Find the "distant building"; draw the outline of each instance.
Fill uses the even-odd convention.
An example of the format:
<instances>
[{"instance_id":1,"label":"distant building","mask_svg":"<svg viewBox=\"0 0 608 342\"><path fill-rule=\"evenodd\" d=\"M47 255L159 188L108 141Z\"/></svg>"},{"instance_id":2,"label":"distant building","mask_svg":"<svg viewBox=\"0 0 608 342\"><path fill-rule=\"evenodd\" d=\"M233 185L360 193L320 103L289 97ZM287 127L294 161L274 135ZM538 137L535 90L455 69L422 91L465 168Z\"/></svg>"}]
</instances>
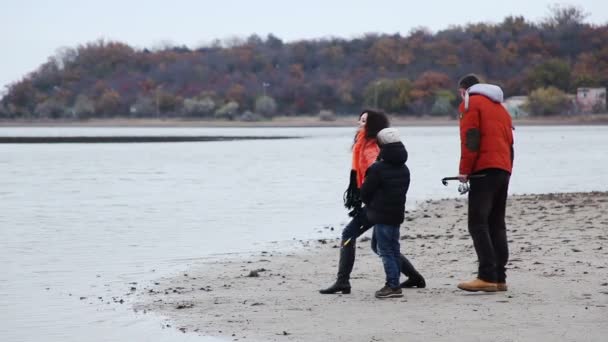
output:
<instances>
[{"instance_id":1,"label":"distant building","mask_svg":"<svg viewBox=\"0 0 608 342\"><path fill-rule=\"evenodd\" d=\"M606 88L578 88L577 90L576 103L578 108L581 113L598 113L606 111Z\"/></svg>"},{"instance_id":2,"label":"distant building","mask_svg":"<svg viewBox=\"0 0 608 342\"><path fill-rule=\"evenodd\" d=\"M503 104L512 117L515 118L529 116L529 114L524 108L525 103L527 102L528 98L527 96L514 96L506 99Z\"/></svg>"}]
</instances>

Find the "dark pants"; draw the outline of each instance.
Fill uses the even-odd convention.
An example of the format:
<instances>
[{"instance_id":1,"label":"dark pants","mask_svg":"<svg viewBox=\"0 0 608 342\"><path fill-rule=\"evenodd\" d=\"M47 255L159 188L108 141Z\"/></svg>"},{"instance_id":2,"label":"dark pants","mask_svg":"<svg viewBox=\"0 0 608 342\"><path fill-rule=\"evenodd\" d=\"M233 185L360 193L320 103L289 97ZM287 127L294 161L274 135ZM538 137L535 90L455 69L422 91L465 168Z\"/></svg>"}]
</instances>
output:
<instances>
[{"instance_id":1,"label":"dark pants","mask_svg":"<svg viewBox=\"0 0 608 342\"><path fill-rule=\"evenodd\" d=\"M367 218L366 209L364 206L359 212L346 226L343 230L341 235L343 243L349 239L352 240L348 243L354 245L357 238L370 229L373 225Z\"/></svg>"},{"instance_id":2,"label":"dark pants","mask_svg":"<svg viewBox=\"0 0 608 342\"><path fill-rule=\"evenodd\" d=\"M478 278L490 282L506 282L506 266L508 259L508 248L505 218L506 205L510 174L503 170L489 169L478 172L486 175L485 177L470 179L470 191L468 197L468 229L472 238L479 263Z\"/></svg>"}]
</instances>

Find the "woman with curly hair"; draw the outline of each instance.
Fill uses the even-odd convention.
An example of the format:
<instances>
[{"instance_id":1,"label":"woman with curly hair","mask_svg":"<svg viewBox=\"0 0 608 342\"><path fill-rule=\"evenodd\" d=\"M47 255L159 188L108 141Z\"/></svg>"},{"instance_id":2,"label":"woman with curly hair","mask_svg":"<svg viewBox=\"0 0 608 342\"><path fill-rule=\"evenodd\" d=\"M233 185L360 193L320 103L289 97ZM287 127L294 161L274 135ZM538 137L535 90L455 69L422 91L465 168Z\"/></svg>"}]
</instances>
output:
<instances>
[{"instance_id":1,"label":"woman with curly hair","mask_svg":"<svg viewBox=\"0 0 608 342\"><path fill-rule=\"evenodd\" d=\"M344 195L344 204L350 211L349 215L352 219L343 230L341 236L341 243L337 279L334 284L327 288L318 291L322 294L332 294L340 292L347 295L351 290L350 277L354 264L357 238L373 226L367 217L366 208L361 206L360 189L363 183L367 169L377 160L380 150L377 141L377 135L381 130L390 126L387 116L382 112L371 110L364 110L359 117L359 125L352 148L352 166L350 174L350 183ZM424 278L419 274L405 256L400 255L400 270L409 278L400 286L405 288L412 287L424 288L426 286Z\"/></svg>"}]
</instances>

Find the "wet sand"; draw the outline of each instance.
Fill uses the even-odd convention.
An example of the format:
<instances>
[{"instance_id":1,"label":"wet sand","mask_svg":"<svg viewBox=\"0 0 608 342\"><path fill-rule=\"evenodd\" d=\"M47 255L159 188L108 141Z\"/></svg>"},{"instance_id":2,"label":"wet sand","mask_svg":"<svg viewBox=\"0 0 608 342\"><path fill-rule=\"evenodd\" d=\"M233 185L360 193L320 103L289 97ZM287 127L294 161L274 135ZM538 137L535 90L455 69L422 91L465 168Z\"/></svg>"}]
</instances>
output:
<instances>
[{"instance_id":1,"label":"wet sand","mask_svg":"<svg viewBox=\"0 0 608 342\"><path fill-rule=\"evenodd\" d=\"M166 317L166 326L187 333L216 336L239 341L581 341L605 341L608 334L608 192L511 196L509 200L507 223L511 254L508 269L508 291L496 293L468 293L455 288L459 281L472 279L476 270L476 258L466 227L466 201L462 198L426 202L407 214L401 229L401 250L427 279L427 289L405 289L403 298L377 300L373 295L385 282L380 258L373 254L365 236L358 241L356 262L351 281L352 293L348 295L320 295L317 290L332 284L337 270L339 227L332 232L336 239L286 242L280 243L282 248L295 243L294 248L270 249L250 255L215 256L193 262L189 272L161 279L137 291L134 309L139 312L159 314Z\"/></svg>"}]
</instances>

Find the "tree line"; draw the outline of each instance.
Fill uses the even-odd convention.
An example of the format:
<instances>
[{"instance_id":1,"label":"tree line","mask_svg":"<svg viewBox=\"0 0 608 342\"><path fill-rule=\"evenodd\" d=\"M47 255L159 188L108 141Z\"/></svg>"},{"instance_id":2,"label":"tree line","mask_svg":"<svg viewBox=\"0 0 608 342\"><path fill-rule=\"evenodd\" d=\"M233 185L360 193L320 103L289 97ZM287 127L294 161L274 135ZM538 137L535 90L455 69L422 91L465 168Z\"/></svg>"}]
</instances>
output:
<instances>
[{"instance_id":1,"label":"tree line","mask_svg":"<svg viewBox=\"0 0 608 342\"><path fill-rule=\"evenodd\" d=\"M365 107L375 107L397 115L454 115L457 102L456 84L459 77L474 71L487 82L501 85L507 97L517 95L574 93L579 86L608 86L608 25L593 25L585 22L586 14L576 6L552 7L550 15L540 22L531 22L520 16L509 16L498 24L480 23L455 26L433 33L423 28L413 29L406 37L399 34L369 34L352 39L332 38L286 42L271 34L264 38L254 35L247 38L219 41L193 50L185 46L166 46L156 50L136 49L121 42L100 40L71 48L64 48L33 72L8 86L0 102L0 119L79 119L125 117L136 118L160 117L167 118L214 118L256 120L280 115L297 116L331 112L353 114Z\"/></svg>"}]
</instances>

